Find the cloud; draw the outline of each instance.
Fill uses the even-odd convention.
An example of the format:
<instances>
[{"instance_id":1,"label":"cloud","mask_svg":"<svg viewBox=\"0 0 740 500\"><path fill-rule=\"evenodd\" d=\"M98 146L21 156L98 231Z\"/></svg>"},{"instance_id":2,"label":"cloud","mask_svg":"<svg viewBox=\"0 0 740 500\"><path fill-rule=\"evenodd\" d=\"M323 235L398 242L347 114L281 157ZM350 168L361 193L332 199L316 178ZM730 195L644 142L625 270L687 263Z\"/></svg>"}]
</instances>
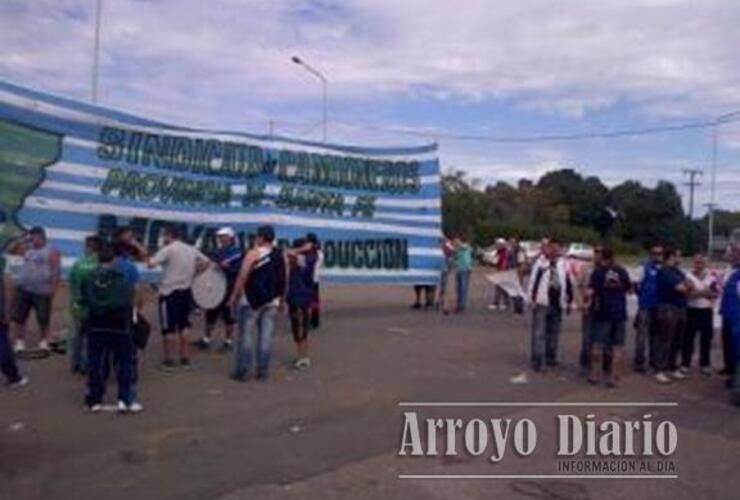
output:
<instances>
[{"instance_id":1,"label":"cloud","mask_svg":"<svg viewBox=\"0 0 740 500\"><path fill-rule=\"evenodd\" d=\"M532 0L519 2L398 0L218 0L104 0L100 90L101 103L161 119L207 127L267 130L270 119L276 119L278 132L318 137L320 87L314 77L289 61L295 53L322 70L329 78L332 139L356 142L427 142L443 129L457 131L451 121L455 107L500 105L526 116L558 119L572 130L584 130L590 117L618 109L636 126L668 119L694 119L714 116L740 106L740 69L736 54L740 41L740 3L732 0L701 2L690 0L559 0ZM0 2L0 77L84 99L89 98L94 25L94 0L38 0ZM587 158L563 146L564 157L526 158L526 152L498 155L502 148L463 143L447 143L444 150L448 163L506 178L537 175L545 165L598 165L594 173L630 175L612 166L599 166L599 157ZM413 137L350 126L359 123L389 123L425 129L430 137ZM540 125L533 121L511 129L504 117L493 133L505 135L537 133ZM421 101L425 112L410 112L405 120L390 112ZM471 119L470 130L479 132L498 120ZM735 148L737 141L728 138L721 145ZM602 122L595 127L610 128Z\"/></svg>"},{"instance_id":2,"label":"cloud","mask_svg":"<svg viewBox=\"0 0 740 500\"><path fill-rule=\"evenodd\" d=\"M706 114L740 100L740 67L736 64L735 49L740 43L740 5L735 2L641 1L604 0L597 2L535 0L527 2L499 2L494 9L486 0L462 0L454 2L355 0L341 2L277 0L258 2L224 0L212 5L197 0L159 1L122 0L103 2L103 87L117 102L125 89L135 98L158 97L163 102L187 98L207 101L215 96L248 96L255 100L304 99L317 95L310 76L289 63L289 56L298 52L330 75L333 96L339 99L370 99L385 94L412 95L418 93L443 99L514 99L526 108L575 116L625 100L645 104L645 111L671 114L683 109ZM93 2L73 0L4 3L0 10L0 42L7 52L0 65L0 75L29 78L46 86L83 96L87 93L93 31Z\"/></svg>"}]
</instances>

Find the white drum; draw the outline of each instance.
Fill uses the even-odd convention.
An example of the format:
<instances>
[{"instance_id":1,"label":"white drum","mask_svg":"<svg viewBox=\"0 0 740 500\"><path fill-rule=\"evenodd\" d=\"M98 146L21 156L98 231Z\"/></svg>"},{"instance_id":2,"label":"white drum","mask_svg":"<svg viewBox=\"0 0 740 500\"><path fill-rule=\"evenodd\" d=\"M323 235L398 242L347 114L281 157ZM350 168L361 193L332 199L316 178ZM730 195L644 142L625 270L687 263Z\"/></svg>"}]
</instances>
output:
<instances>
[{"instance_id":1,"label":"white drum","mask_svg":"<svg viewBox=\"0 0 740 500\"><path fill-rule=\"evenodd\" d=\"M206 270L196 275L194 279L191 287L193 299L198 306L205 310L213 309L220 305L225 297L227 289L227 280L224 272L215 266L209 266Z\"/></svg>"}]
</instances>

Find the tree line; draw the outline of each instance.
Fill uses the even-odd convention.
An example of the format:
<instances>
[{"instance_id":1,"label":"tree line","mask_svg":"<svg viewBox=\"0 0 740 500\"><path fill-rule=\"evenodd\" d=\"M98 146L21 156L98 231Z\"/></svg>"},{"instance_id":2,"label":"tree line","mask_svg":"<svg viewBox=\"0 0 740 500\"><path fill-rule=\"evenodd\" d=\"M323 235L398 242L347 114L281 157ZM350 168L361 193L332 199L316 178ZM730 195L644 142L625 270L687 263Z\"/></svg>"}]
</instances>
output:
<instances>
[{"instance_id":1,"label":"tree line","mask_svg":"<svg viewBox=\"0 0 740 500\"><path fill-rule=\"evenodd\" d=\"M651 188L635 180L628 180L609 188L596 176L584 176L572 169L549 171L536 182L523 178L515 185L500 181L494 184L484 185L479 179L469 178L463 171L450 169L442 177L442 198L443 228L446 233L464 233L478 246L488 246L495 238L516 236L523 240L554 236L564 240L591 243L606 241L618 251L625 253L637 253L654 242L662 242L690 253L707 248L707 217L691 220L684 212L680 196L673 183L662 180ZM740 225L740 212L717 210L715 214L715 234L725 236Z\"/></svg>"}]
</instances>

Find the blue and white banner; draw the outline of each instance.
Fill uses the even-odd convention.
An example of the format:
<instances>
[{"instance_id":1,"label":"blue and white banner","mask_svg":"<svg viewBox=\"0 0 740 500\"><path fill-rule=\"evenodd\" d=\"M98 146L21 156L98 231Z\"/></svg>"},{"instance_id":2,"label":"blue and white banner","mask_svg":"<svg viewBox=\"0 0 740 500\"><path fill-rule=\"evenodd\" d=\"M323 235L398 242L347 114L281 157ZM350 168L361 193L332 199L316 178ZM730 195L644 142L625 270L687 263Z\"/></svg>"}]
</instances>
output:
<instances>
[{"instance_id":1,"label":"blue and white banner","mask_svg":"<svg viewBox=\"0 0 740 500\"><path fill-rule=\"evenodd\" d=\"M174 126L0 81L0 249L34 225L45 227L51 244L62 252L65 269L82 254L84 237L92 233L112 234L118 226L130 225L146 245L156 250L163 227L172 222L182 223L188 240L207 250L214 242L214 232L226 224L237 230L244 244L261 224L273 224L279 239L285 243L311 232L318 234L325 254L322 280L332 283L436 283L443 259L440 247L441 225L440 176L436 145L410 148L370 148L326 144L281 137L222 131L211 131Z\"/></svg>"}]
</instances>

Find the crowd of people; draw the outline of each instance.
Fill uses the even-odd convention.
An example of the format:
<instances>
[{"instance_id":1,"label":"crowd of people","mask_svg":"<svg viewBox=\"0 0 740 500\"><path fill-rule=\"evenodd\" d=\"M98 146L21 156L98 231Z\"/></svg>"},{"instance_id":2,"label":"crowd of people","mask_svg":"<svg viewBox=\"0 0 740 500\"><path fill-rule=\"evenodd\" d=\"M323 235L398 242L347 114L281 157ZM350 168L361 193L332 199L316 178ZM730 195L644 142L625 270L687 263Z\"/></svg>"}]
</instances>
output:
<instances>
[{"instance_id":1,"label":"crowd of people","mask_svg":"<svg viewBox=\"0 0 740 500\"><path fill-rule=\"evenodd\" d=\"M219 319L225 324L220 353L233 352L232 378L243 382L250 379L265 380L269 377L272 339L276 314L286 306L296 347L295 369L303 370L311 367L308 345L309 330L319 327L319 272L322 260L321 244L315 234L310 233L285 249L277 245L274 229L267 225L259 227L250 248L243 249L233 229L225 226L216 232L217 248L209 256L183 240L179 225L170 225L163 231L163 245L152 255L129 228L121 228L110 240L92 234L85 239L85 254L72 265L68 275L70 302L71 330L66 340L72 372L86 377L84 403L91 412L103 411L107 381L114 372L117 383L117 411L134 413L142 411L138 388L138 352L147 346L151 326L143 314L145 292L137 263L161 270L157 284L157 309L162 341L162 368L168 371L187 369L191 364L191 345L207 351L211 346ZM0 289L0 367L10 386L19 387L29 382L18 370L16 355L44 354L54 347L50 341L51 305L61 279L60 253L48 245L44 228L36 227L10 247L9 252L22 256L22 264L12 291L12 310L10 315L15 341L11 344L6 317L5 282ZM191 289L197 275L210 268L221 270L226 284L226 292L218 306L205 310L204 332L196 342L191 339L191 315L195 306ZM35 349L28 349L24 331L32 310L40 328L40 339ZM0 276L5 276L6 257L0 257Z\"/></svg>"},{"instance_id":2,"label":"crowd of people","mask_svg":"<svg viewBox=\"0 0 740 500\"><path fill-rule=\"evenodd\" d=\"M269 378L272 340L277 312L286 306L296 349L294 367L299 370L310 368L308 333L319 326L319 272L322 261L321 244L314 233L286 245L277 245L272 226L260 226L253 241L245 249L232 228L226 226L216 231L217 248L207 255L182 239L179 225L170 225L163 231L163 245L152 255L129 228L122 228L110 239L90 234L85 241L85 254L72 265L69 276L71 330L66 341L72 371L86 377L85 404L93 413L102 409L108 377L114 372L118 384L117 409L122 412L141 412L138 387L138 352L147 347L150 326L143 314L144 292L139 266L161 269L157 284L157 311L162 340L162 368L170 372L189 368L192 345L206 351L214 345L219 320L224 326L219 352L233 353L232 378L238 381ZM655 244L637 276L631 276L608 246L595 246L593 257L564 258L561 242L552 238L542 242L539 254L532 259L505 240L499 241L499 271L516 269L523 298L531 310L530 369L542 373L559 366L559 343L564 317L576 309L581 321L580 372L590 383L616 387L625 370L625 347L629 329L628 294L636 294L638 306L635 319L633 371L652 376L658 383L667 384L688 378L697 346L699 371L708 377L714 373L711 361L715 306L719 303L724 366L720 371L740 404L740 244L731 244L726 256L731 268L722 272L710 269L706 255L694 255L690 271L683 271L679 251ZM33 310L41 333L36 353L53 349L49 332L53 298L61 280L61 254L48 244L43 228L35 227L8 249L23 258L15 283L10 318L13 328L14 345L9 334L4 287L0 287L0 366L10 385L16 387L29 383L19 370L14 356L27 353L25 327ZM460 314L466 311L474 251L463 234L442 240L443 264L439 283L416 285L414 308ZM196 276L209 269L219 269L227 285L219 305L205 310L204 332L196 342L191 339L192 289ZM512 298L503 293L494 297L494 309L500 309ZM455 301L446 291L454 276ZM5 258L0 256L0 275L4 276ZM526 381L526 372L511 381Z\"/></svg>"},{"instance_id":3,"label":"crowd of people","mask_svg":"<svg viewBox=\"0 0 740 500\"><path fill-rule=\"evenodd\" d=\"M414 286L415 299L411 309L440 310L445 316L452 312L459 314L467 310L471 271L474 263L472 247L464 234L458 234L449 238L445 237L442 241L442 247L443 259L441 272L438 283L432 284L420 284ZM448 288L451 280L454 280L455 297L448 296Z\"/></svg>"},{"instance_id":4,"label":"crowd of people","mask_svg":"<svg viewBox=\"0 0 740 500\"><path fill-rule=\"evenodd\" d=\"M537 255L529 257L516 238L498 238L488 263L498 272L514 271L514 287L520 294L509 294L501 284L494 284L489 310L505 310L518 301L528 304L531 312L530 370L539 373L558 367L559 344L564 316L577 310L581 321L581 345L578 362L580 374L592 384L616 387L625 370L625 352L630 322L627 297L634 293L638 306L632 324L635 329L633 371L650 376L663 385L689 377L698 343L698 363L700 372L707 377L714 374L710 358L714 329L714 318L717 305L722 322L721 328L723 367L716 372L725 377L727 387L735 387L740 402L740 379L735 385L740 354L740 246L736 243L729 247L725 256L730 267L722 272L710 269L707 255L694 255L690 269L683 271L680 251L658 244L651 246L648 258L642 265L637 276L631 276L609 247L602 245L595 246L593 255L564 255L563 245L557 239L543 238ZM453 272L457 277L457 313L465 311L472 259L472 248L463 238L455 237L441 241L445 258L435 302L436 287L429 285L415 285L414 309L439 309L448 314L446 291L448 279ZM529 376L525 372L511 379L516 383L526 382Z\"/></svg>"},{"instance_id":5,"label":"crowd of people","mask_svg":"<svg viewBox=\"0 0 740 500\"><path fill-rule=\"evenodd\" d=\"M558 342L561 332L563 315L577 309L581 316L581 347L578 361L581 373L592 384L604 383L608 387L615 387L624 371L624 349L627 339L629 320L627 295L636 294L638 308L634 318L635 344L632 367L635 372L652 376L660 385L682 380L689 376L698 341L700 372L706 376L712 375L711 350L714 328L714 312L718 302L722 335L723 367L718 373L727 377L726 386L734 389L740 403L740 381L737 369L740 352L740 245L734 244L729 247L726 255L730 268L723 273L709 269L707 256L700 254L693 256L691 268L687 271L682 270L681 252L658 244L653 246L638 275L633 278L608 246L595 246L593 259L565 259L558 240L549 240L543 244L541 255L534 261L526 289L526 297L532 309L531 340L531 369L538 373L558 366Z\"/></svg>"}]
</instances>

